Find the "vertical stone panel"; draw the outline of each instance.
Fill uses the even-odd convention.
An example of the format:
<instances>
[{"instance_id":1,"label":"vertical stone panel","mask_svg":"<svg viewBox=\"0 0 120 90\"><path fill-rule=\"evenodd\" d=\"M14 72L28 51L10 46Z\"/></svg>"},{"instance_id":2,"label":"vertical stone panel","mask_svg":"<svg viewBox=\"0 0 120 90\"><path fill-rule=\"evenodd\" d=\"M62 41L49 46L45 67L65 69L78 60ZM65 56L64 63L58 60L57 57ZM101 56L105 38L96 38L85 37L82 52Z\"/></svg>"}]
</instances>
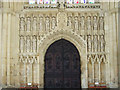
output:
<instances>
[{"instance_id":1,"label":"vertical stone panel","mask_svg":"<svg viewBox=\"0 0 120 90\"><path fill-rule=\"evenodd\" d=\"M107 38L112 36L110 34L111 30L110 28L111 24L111 19L109 13L106 12L105 15L105 42L106 40L105 52L107 53L106 56L106 63L107 61L106 66L106 76L107 76L106 80L106 84L109 85L110 81L110 67L111 69L110 64L110 48L111 48L109 43L111 42L110 38ZM108 87L109 87L109 86L108 85Z\"/></svg>"},{"instance_id":2,"label":"vertical stone panel","mask_svg":"<svg viewBox=\"0 0 120 90\"><path fill-rule=\"evenodd\" d=\"M7 46L6 48L7 42L7 33L6 35L7 31L7 13L3 13L3 24L2 37L2 62L3 60L2 67L2 82L3 86L7 84L6 80L7 78L6 76L7 72L6 68L7 70L6 66L7 62L6 58L7 59L6 55L7 51L6 50Z\"/></svg>"},{"instance_id":3,"label":"vertical stone panel","mask_svg":"<svg viewBox=\"0 0 120 90\"><path fill-rule=\"evenodd\" d=\"M0 10L0 73L1 71L0 78L0 88L2 85L2 57L1 59L2 55L2 27L3 23L2 18L3 20L2 14L1 7ZM0 3L1 3L1 2L0 1Z\"/></svg>"},{"instance_id":4,"label":"vertical stone panel","mask_svg":"<svg viewBox=\"0 0 120 90\"><path fill-rule=\"evenodd\" d=\"M116 13L114 13L113 16L113 23L114 21L113 26L113 57L114 55L113 59L113 63L114 67L113 66L114 72L114 88L117 88L118 87L117 82L118 84L118 74L117 61L117 29L116 25L117 25Z\"/></svg>"},{"instance_id":5,"label":"vertical stone panel","mask_svg":"<svg viewBox=\"0 0 120 90\"><path fill-rule=\"evenodd\" d=\"M10 83L10 37L11 23L11 14L9 12L8 17L8 29L7 34L8 32L7 39L7 84L9 87Z\"/></svg>"}]
</instances>

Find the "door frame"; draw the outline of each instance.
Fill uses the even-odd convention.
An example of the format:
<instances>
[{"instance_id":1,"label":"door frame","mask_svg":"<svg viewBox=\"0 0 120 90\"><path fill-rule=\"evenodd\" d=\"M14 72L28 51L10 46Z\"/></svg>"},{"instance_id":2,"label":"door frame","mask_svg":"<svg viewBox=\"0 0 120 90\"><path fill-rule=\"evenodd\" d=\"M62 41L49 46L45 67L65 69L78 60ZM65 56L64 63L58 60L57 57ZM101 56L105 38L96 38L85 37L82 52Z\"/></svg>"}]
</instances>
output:
<instances>
[{"instance_id":1,"label":"door frame","mask_svg":"<svg viewBox=\"0 0 120 90\"><path fill-rule=\"evenodd\" d=\"M54 42L60 39L64 39L67 40L73 44L74 44L78 51L80 56L81 62L80 60L81 64L81 87L84 88L88 88L88 81L87 66L87 45L85 41L78 35L75 35L71 32L72 33L68 32L66 31L68 30L64 30L64 34L62 30L58 31L60 32L55 32L51 34L47 34L46 36L43 36L44 40L39 41L39 72L40 70L38 79L39 81L39 85L40 83L39 87L42 88L44 88L44 58L47 50L50 45Z\"/></svg>"}]
</instances>

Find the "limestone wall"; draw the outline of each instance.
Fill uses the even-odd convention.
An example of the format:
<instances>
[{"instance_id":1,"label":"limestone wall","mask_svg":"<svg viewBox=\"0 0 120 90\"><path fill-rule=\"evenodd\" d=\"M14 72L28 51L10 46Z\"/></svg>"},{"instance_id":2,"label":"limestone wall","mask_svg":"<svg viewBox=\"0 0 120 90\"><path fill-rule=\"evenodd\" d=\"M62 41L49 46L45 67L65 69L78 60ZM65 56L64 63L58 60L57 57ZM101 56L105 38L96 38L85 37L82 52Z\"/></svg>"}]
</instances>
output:
<instances>
[{"instance_id":1,"label":"limestone wall","mask_svg":"<svg viewBox=\"0 0 120 90\"><path fill-rule=\"evenodd\" d=\"M12 85L13 86L19 86L20 82L19 64L18 62L21 50L20 52L19 47L19 42L20 38L19 35L23 35L24 37L24 32L19 32L20 28L21 30L20 23L21 16L22 14L25 18L30 16L34 17L39 16L39 13L43 13L43 16L47 14L49 18L49 16L51 16L50 19L52 18L51 11L47 11L47 12L44 10L37 12L36 13L37 10L23 10L23 5L27 4L27 2L7 2L9 3L2 2L2 8L0 8L0 66L1 66L0 70L1 74L0 78L2 86L3 87ZM116 2L103 2L105 3L101 3L101 9L96 11L96 10L77 11L66 9L65 14L66 12L68 16L71 16L72 15L73 20L74 18L74 22L77 23L77 21L75 22L75 16L77 16L77 19L81 15L86 16L84 17L91 16L89 17L97 16L99 19L99 15L104 14L104 21L105 26L104 27L104 32L102 29L101 33L100 31L97 37L101 36L103 34L106 41L105 52L105 57L108 63L106 67L107 67L107 78L104 78L104 75L102 78L106 79L108 86L112 88L113 87L117 87L118 85L118 65L120 66L118 63L119 59L119 51L118 54L118 59L117 56L117 50L118 38L118 10L117 12L118 3ZM96 34L99 32L92 32L94 33L92 36L91 31L85 32L84 32L77 30L77 26L78 25L70 27L76 32L80 34L77 35L80 35L87 44L87 40L89 41L89 33L93 39L94 34ZM59 10L55 9L57 10L53 10L54 15L56 16L59 11ZM32 33L34 33L33 37L38 32L35 32L29 33L28 31L27 35L32 35ZM88 56L93 54L93 57L99 58L96 55L95 57L95 53L89 53ZM40 32L39 36L45 33L47 34L47 32ZM94 51L94 49L90 47L88 51L91 49ZM89 67L92 68L92 62ZM52 27L52 26L49 28L55 28L54 26ZM39 56L35 57L39 59ZM95 78L91 76L90 76L88 77ZM64 19L67 20L67 17ZM92 75L92 73L88 74L91 75ZM102 77L98 77L99 79ZM43 79L43 76L39 76L42 77ZM58 28L54 29L56 30ZM91 57L92 56L88 57L91 58ZM98 63L97 67L99 65ZM96 70L98 69L99 71L98 67ZM63 23L65 22L60 22ZM46 29L45 27L44 30ZM29 53L29 48L28 51Z\"/></svg>"}]
</instances>

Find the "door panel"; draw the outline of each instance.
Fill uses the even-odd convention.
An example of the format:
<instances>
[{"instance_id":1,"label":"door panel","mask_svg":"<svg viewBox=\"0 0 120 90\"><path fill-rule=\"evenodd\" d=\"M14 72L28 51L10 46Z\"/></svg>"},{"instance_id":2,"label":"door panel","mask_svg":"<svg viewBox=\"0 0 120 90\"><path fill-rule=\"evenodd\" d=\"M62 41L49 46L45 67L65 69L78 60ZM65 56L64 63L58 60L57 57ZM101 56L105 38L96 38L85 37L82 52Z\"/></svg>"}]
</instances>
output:
<instances>
[{"instance_id":1,"label":"door panel","mask_svg":"<svg viewBox=\"0 0 120 90\"><path fill-rule=\"evenodd\" d=\"M45 75L44 80L45 80L44 84L45 86L43 87L48 88L81 88L81 82L80 84L81 79L80 74L81 76L80 71L80 57L78 52L76 48L73 44L66 40L62 39L60 40L59 40L52 44L48 49L45 56Z\"/></svg>"}]
</instances>

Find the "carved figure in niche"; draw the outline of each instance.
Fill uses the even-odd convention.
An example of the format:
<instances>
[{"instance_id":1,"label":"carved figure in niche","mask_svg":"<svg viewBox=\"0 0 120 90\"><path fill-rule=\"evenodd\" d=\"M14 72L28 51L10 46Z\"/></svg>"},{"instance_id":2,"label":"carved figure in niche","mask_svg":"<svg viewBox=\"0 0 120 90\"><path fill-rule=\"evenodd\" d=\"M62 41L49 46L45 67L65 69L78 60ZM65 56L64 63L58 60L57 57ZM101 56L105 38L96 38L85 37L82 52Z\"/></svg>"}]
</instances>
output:
<instances>
[{"instance_id":1,"label":"carved figure in niche","mask_svg":"<svg viewBox=\"0 0 120 90\"><path fill-rule=\"evenodd\" d=\"M82 30L86 29L84 27L85 21L84 20L84 16L82 16L81 19L81 30Z\"/></svg>"},{"instance_id":2,"label":"carved figure in niche","mask_svg":"<svg viewBox=\"0 0 120 90\"><path fill-rule=\"evenodd\" d=\"M24 51L24 37L22 35L20 38L20 52L23 53Z\"/></svg>"},{"instance_id":3,"label":"carved figure in niche","mask_svg":"<svg viewBox=\"0 0 120 90\"><path fill-rule=\"evenodd\" d=\"M27 31L30 31L31 27L31 21L29 17L27 19Z\"/></svg>"},{"instance_id":4,"label":"carved figure in niche","mask_svg":"<svg viewBox=\"0 0 120 90\"><path fill-rule=\"evenodd\" d=\"M29 36L27 36L26 45L27 52L30 52L31 50L31 41Z\"/></svg>"},{"instance_id":5,"label":"carved figure in niche","mask_svg":"<svg viewBox=\"0 0 120 90\"><path fill-rule=\"evenodd\" d=\"M105 43L104 36L102 34L100 41L100 46L101 52L104 52L105 50Z\"/></svg>"},{"instance_id":6,"label":"carved figure in niche","mask_svg":"<svg viewBox=\"0 0 120 90\"><path fill-rule=\"evenodd\" d=\"M104 30L104 18L102 17L100 17L100 24L99 22L100 26L100 28L99 26L100 30Z\"/></svg>"},{"instance_id":7,"label":"carved figure in niche","mask_svg":"<svg viewBox=\"0 0 120 90\"><path fill-rule=\"evenodd\" d=\"M20 30L23 31L24 31L25 27L24 29L25 23L23 16L20 20Z\"/></svg>"},{"instance_id":8,"label":"carved figure in niche","mask_svg":"<svg viewBox=\"0 0 120 90\"><path fill-rule=\"evenodd\" d=\"M42 29L43 31L43 17L40 17L40 24L39 22L40 26L39 28L41 32Z\"/></svg>"},{"instance_id":9,"label":"carved figure in niche","mask_svg":"<svg viewBox=\"0 0 120 90\"><path fill-rule=\"evenodd\" d=\"M56 18L54 17L52 17L52 29L54 29L56 25Z\"/></svg>"},{"instance_id":10,"label":"carved figure in niche","mask_svg":"<svg viewBox=\"0 0 120 90\"><path fill-rule=\"evenodd\" d=\"M92 45L91 36L89 34L88 39L88 51L91 52Z\"/></svg>"},{"instance_id":11,"label":"carved figure in niche","mask_svg":"<svg viewBox=\"0 0 120 90\"><path fill-rule=\"evenodd\" d=\"M68 20L67 26L71 27L72 25L72 17L70 16L69 15Z\"/></svg>"},{"instance_id":12,"label":"carved figure in niche","mask_svg":"<svg viewBox=\"0 0 120 90\"><path fill-rule=\"evenodd\" d=\"M33 19L33 30L36 31L37 29L37 18L35 16Z\"/></svg>"},{"instance_id":13,"label":"carved figure in niche","mask_svg":"<svg viewBox=\"0 0 120 90\"><path fill-rule=\"evenodd\" d=\"M91 30L91 18L90 15L87 19L87 30Z\"/></svg>"},{"instance_id":14,"label":"carved figure in niche","mask_svg":"<svg viewBox=\"0 0 120 90\"><path fill-rule=\"evenodd\" d=\"M93 29L96 30L97 30L98 24L97 18L98 17L94 16L93 25Z\"/></svg>"},{"instance_id":15,"label":"carved figure in niche","mask_svg":"<svg viewBox=\"0 0 120 90\"><path fill-rule=\"evenodd\" d=\"M37 48L37 41L35 36L33 36L33 52L36 52Z\"/></svg>"},{"instance_id":16,"label":"carved figure in niche","mask_svg":"<svg viewBox=\"0 0 120 90\"><path fill-rule=\"evenodd\" d=\"M75 19L74 26L75 30L78 30L78 17L77 16L73 19Z\"/></svg>"},{"instance_id":17,"label":"carved figure in niche","mask_svg":"<svg viewBox=\"0 0 120 90\"><path fill-rule=\"evenodd\" d=\"M98 47L98 42L97 35L95 35L93 40L94 40L93 44L93 48L94 52L96 52Z\"/></svg>"},{"instance_id":18,"label":"carved figure in niche","mask_svg":"<svg viewBox=\"0 0 120 90\"><path fill-rule=\"evenodd\" d=\"M50 29L50 21L49 17L46 17L46 24L45 22L46 26L44 27L46 27L46 31Z\"/></svg>"}]
</instances>

